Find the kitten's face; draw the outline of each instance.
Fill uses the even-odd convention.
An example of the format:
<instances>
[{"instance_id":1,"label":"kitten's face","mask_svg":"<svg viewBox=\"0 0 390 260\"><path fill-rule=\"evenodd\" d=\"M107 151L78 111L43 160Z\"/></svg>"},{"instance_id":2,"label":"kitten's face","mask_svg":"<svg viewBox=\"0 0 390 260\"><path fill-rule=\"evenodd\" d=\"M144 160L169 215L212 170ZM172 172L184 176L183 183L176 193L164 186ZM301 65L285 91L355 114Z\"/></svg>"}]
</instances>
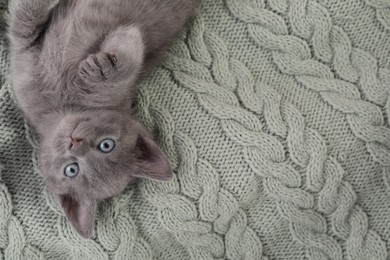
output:
<instances>
[{"instance_id":1,"label":"kitten's face","mask_svg":"<svg viewBox=\"0 0 390 260\"><path fill-rule=\"evenodd\" d=\"M170 180L172 176L171 169L166 157L142 127L128 115L112 111L94 111L65 116L50 136L43 137L40 158L40 166L49 192L56 196L73 226L85 237L91 237L96 208L98 202L121 193L131 181L138 177L142 177L159 180Z\"/></svg>"}]
</instances>

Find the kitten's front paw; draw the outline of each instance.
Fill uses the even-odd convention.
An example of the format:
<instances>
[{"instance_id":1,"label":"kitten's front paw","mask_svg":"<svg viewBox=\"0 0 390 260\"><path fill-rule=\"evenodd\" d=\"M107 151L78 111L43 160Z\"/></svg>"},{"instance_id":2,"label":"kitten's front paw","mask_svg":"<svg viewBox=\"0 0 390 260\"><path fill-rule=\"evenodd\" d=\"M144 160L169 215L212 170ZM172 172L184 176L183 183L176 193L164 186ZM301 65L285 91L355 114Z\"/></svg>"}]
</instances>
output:
<instances>
[{"instance_id":1,"label":"kitten's front paw","mask_svg":"<svg viewBox=\"0 0 390 260\"><path fill-rule=\"evenodd\" d=\"M117 55L114 53L102 52L97 53L89 55L86 59L81 62L79 69L79 74L81 78L92 83L103 83L109 80L114 78L117 70Z\"/></svg>"}]
</instances>

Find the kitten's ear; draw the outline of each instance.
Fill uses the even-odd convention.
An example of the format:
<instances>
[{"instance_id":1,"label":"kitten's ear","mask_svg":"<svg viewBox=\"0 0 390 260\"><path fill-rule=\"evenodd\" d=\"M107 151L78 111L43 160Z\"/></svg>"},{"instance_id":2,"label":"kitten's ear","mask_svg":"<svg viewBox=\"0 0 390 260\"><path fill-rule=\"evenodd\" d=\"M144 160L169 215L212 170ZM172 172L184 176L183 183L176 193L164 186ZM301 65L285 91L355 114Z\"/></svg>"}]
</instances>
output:
<instances>
[{"instance_id":1,"label":"kitten's ear","mask_svg":"<svg viewBox=\"0 0 390 260\"><path fill-rule=\"evenodd\" d=\"M161 181L170 181L173 176L171 166L167 157L154 141L148 136L140 134L137 141L135 154L136 156L138 173L137 171L134 176L144 178Z\"/></svg>"},{"instance_id":2,"label":"kitten's ear","mask_svg":"<svg viewBox=\"0 0 390 260\"><path fill-rule=\"evenodd\" d=\"M76 199L69 195L59 195L58 199L63 210L67 218L75 229L76 229L79 234L85 238L90 238L93 232L97 208L97 201L88 199L87 198L83 199Z\"/></svg>"}]
</instances>

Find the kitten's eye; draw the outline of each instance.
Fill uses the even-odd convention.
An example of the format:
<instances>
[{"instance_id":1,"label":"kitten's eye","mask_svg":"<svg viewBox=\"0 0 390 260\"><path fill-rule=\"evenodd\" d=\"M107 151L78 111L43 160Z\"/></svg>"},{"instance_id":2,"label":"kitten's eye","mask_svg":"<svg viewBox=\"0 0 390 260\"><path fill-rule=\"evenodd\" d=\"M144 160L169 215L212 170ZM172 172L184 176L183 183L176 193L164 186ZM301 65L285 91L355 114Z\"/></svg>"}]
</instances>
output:
<instances>
[{"instance_id":1,"label":"kitten's eye","mask_svg":"<svg viewBox=\"0 0 390 260\"><path fill-rule=\"evenodd\" d=\"M107 139L103 140L99 145L98 148L101 152L105 153L109 153L112 152L115 147L115 142L111 139Z\"/></svg>"},{"instance_id":2,"label":"kitten's eye","mask_svg":"<svg viewBox=\"0 0 390 260\"><path fill-rule=\"evenodd\" d=\"M79 167L77 163L74 163L69 165L65 168L64 173L66 177L73 178L77 176L79 172Z\"/></svg>"}]
</instances>

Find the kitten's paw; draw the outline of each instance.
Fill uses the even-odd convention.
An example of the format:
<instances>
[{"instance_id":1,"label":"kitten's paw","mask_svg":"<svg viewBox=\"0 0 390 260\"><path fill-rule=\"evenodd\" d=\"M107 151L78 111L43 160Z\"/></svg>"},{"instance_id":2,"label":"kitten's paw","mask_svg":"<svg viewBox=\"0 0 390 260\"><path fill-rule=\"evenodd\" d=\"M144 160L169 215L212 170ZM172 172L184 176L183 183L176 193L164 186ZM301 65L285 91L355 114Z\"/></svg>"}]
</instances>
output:
<instances>
[{"instance_id":1,"label":"kitten's paw","mask_svg":"<svg viewBox=\"0 0 390 260\"><path fill-rule=\"evenodd\" d=\"M115 77L117 70L117 56L115 53L103 52L98 53L89 55L86 59L81 62L79 69L79 74L82 79L95 83L103 83Z\"/></svg>"}]
</instances>

